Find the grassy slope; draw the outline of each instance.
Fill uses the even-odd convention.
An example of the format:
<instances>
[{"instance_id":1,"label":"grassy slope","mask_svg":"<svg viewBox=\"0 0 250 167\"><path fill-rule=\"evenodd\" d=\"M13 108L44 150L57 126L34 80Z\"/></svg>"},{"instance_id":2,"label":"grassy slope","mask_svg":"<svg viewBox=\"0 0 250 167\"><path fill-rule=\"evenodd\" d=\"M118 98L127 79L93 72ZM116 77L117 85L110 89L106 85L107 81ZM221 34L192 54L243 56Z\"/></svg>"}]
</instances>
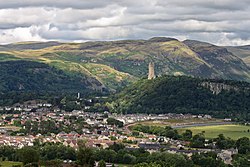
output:
<instances>
[{"instance_id":1,"label":"grassy slope","mask_svg":"<svg viewBox=\"0 0 250 167\"><path fill-rule=\"evenodd\" d=\"M218 136L220 134L224 134L225 137L229 137L236 140L239 138L243 137L247 137L250 138L250 132L247 132L250 128L249 126L239 125L219 125L215 126L207 126L195 127L179 129L177 130L182 133L183 132L187 129L190 129L193 133L194 134L200 133L203 131L205 131L205 137L208 138L214 138Z\"/></svg>"},{"instance_id":2,"label":"grassy slope","mask_svg":"<svg viewBox=\"0 0 250 167\"><path fill-rule=\"evenodd\" d=\"M6 161L0 161L0 166L3 167L13 167L14 165L18 165L22 166L22 163L20 162Z\"/></svg>"},{"instance_id":3,"label":"grassy slope","mask_svg":"<svg viewBox=\"0 0 250 167\"><path fill-rule=\"evenodd\" d=\"M115 89L124 83L122 82L129 82L134 80L135 78L125 73L116 70L106 65L102 65L101 68L103 70L97 71L96 68L96 64L87 62L85 64L83 61L85 57L82 54L80 50L75 50L71 51L65 50L60 50L55 46L36 50L19 50L5 51L1 53L0 61L19 60L18 59L35 61L45 63L53 66L59 69L63 70L67 73L76 73L81 74L84 76L88 76L96 79L100 82L111 88ZM69 45L65 45L63 44L59 47L72 47ZM74 47L70 49L74 49Z\"/></svg>"}]
</instances>

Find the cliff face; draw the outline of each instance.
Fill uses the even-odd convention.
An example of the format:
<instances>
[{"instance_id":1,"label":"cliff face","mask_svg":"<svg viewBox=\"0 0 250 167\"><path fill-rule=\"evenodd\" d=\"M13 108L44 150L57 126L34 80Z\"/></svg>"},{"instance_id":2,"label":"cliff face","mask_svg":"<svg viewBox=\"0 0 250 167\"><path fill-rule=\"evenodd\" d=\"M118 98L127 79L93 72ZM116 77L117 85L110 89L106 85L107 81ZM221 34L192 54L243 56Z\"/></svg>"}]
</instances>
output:
<instances>
[{"instance_id":1,"label":"cliff face","mask_svg":"<svg viewBox=\"0 0 250 167\"><path fill-rule=\"evenodd\" d=\"M223 91L225 90L226 91L239 91L239 88L235 86L229 85L222 83L206 82L202 82L201 85L202 86L209 89L213 94L217 95Z\"/></svg>"}]
</instances>

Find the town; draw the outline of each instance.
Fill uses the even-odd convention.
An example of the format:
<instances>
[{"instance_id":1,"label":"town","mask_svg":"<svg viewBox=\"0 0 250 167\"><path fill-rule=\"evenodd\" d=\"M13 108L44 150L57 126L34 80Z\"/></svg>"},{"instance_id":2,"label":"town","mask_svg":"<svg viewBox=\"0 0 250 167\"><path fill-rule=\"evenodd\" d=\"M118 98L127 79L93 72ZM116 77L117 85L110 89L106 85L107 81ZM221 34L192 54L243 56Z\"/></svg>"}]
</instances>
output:
<instances>
[{"instance_id":1,"label":"town","mask_svg":"<svg viewBox=\"0 0 250 167\"><path fill-rule=\"evenodd\" d=\"M115 143L123 143L128 150L140 149L144 149L152 153L157 151L164 150L170 153L179 153L191 156L195 153L215 152L226 164L231 164L233 154L237 154L237 149L219 149L215 147L215 143L210 143L206 139L206 146L210 146L203 148L191 148L189 141L170 138L142 132L136 132L132 130L133 125L140 125L141 122L149 121L174 120L186 120L196 118L199 122L177 123L169 125L175 128L199 123L203 123L213 119L210 115L173 114L173 113L155 115L153 114L125 114L109 113L108 111L98 112L89 112L82 110L74 110L70 112L63 111L58 108L54 108L52 104L46 103L35 103L33 100L32 104L30 101L27 105L15 105L11 107L4 107L0 108L3 112L0 117L0 146L11 146L20 149L26 146L34 146L34 142L45 143L60 143L65 146L73 148L76 150L78 149L78 141L82 140L86 141L86 147L105 149L108 148ZM223 122L215 122L215 124L231 124L231 119L224 119ZM89 107L89 106L85 107L86 111Z\"/></svg>"}]
</instances>

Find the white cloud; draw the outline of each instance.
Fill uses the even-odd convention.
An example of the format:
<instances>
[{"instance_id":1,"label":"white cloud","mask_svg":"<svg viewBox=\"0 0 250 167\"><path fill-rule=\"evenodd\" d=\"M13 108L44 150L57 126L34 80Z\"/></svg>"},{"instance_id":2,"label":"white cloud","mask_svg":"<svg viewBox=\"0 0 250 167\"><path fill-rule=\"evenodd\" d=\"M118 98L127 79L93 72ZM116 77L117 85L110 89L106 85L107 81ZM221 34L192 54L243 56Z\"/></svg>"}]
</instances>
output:
<instances>
[{"instance_id":1,"label":"white cloud","mask_svg":"<svg viewBox=\"0 0 250 167\"><path fill-rule=\"evenodd\" d=\"M8 43L12 43L22 41L44 41L46 40L42 38L36 33L38 28L39 27L32 26L30 27L20 28L20 27L12 29L4 30L0 31L1 38L0 39L0 43L4 44Z\"/></svg>"}]
</instances>

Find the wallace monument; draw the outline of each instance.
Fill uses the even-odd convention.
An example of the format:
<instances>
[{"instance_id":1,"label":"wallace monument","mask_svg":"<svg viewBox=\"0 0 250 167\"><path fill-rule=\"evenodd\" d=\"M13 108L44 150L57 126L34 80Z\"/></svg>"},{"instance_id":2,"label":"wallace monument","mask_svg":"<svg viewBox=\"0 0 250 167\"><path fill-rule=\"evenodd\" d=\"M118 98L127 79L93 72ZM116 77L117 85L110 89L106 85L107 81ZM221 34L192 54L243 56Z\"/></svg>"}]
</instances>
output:
<instances>
[{"instance_id":1,"label":"wallace monument","mask_svg":"<svg viewBox=\"0 0 250 167\"><path fill-rule=\"evenodd\" d=\"M155 63L151 62L150 61L149 66L148 79L150 80L155 78L154 64Z\"/></svg>"}]
</instances>

